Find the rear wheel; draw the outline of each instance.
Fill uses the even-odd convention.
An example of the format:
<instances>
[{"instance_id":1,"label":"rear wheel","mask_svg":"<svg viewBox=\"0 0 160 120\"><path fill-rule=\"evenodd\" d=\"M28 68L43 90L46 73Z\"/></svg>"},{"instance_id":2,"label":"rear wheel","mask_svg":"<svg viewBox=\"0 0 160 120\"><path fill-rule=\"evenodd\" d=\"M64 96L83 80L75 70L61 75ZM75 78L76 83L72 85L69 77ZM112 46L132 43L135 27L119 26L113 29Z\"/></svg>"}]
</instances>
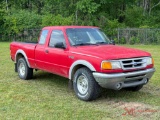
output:
<instances>
[{"instance_id":1,"label":"rear wheel","mask_svg":"<svg viewBox=\"0 0 160 120\"><path fill-rule=\"evenodd\" d=\"M125 88L124 89L128 91L135 91L135 92L140 90L141 88L142 90L143 85L137 85L139 86Z\"/></svg>"},{"instance_id":2,"label":"rear wheel","mask_svg":"<svg viewBox=\"0 0 160 120\"><path fill-rule=\"evenodd\" d=\"M73 87L76 94L79 99L86 101L88 101L96 99L100 94L100 87L96 81L95 80L93 76L91 71L88 68L84 67L79 69L78 69L75 74L74 76L73 83Z\"/></svg>"},{"instance_id":3,"label":"rear wheel","mask_svg":"<svg viewBox=\"0 0 160 120\"><path fill-rule=\"evenodd\" d=\"M17 65L18 73L19 77L22 79L27 80L32 78L33 76L33 69L28 67L26 60L24 58L20 58L18 61Z\"/></svg>"}]
</instances>

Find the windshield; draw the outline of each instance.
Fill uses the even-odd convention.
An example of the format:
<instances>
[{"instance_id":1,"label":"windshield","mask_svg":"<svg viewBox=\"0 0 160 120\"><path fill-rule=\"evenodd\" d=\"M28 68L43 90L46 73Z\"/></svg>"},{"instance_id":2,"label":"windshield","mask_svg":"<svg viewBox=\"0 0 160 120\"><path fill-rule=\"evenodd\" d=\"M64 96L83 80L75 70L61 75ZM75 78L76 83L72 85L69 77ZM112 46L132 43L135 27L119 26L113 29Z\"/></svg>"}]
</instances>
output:
<instances>
[{"instance_id":1,"label":"windshield","mask_svg":"<svg viewBox=\"0 0 160 120\"><path fill-rule=\"evenodd\" d=\"M68 28L66 31L69 41L72 46L85 45L104 44L109 44L109 40L107 36L100 30L97 28Z\"/></svg>"}]
</instances>

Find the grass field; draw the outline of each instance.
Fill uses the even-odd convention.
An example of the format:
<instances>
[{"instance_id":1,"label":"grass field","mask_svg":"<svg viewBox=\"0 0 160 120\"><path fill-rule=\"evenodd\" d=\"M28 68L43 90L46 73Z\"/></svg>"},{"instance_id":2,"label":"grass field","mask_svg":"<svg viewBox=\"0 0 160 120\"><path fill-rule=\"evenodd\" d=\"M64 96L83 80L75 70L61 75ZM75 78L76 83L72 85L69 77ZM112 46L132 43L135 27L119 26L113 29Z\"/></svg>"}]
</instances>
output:
<instances>
[{"instance_id":1,"label":"grass field","mask_svg":"<svg viewBox=\"0 0 160 120\"><path fill-rule=\"evenodd\" d=\"M150 82L145 86L138 92L130 92L122 90L120 91L107 90L103 90L101 97L94 101L89 102L85 102L78 99L74 94L74 92L68 89L68 80L64 78L48 73L42 71L34 72L34 79L26 81L19 79L18 75L14 71L14 65L10 58L9 51L9 43L2 43L1 41L0 46L0 120L55 120L110 120L114 119L125 120L131 119L146 120L156 120L160 119L160 57L160 46L156 45L155 46L149 45L142 45L126 46L136 48L147 51L151 53L155 61L155 65L156 71Z\"/></svg>"}]
</instances>

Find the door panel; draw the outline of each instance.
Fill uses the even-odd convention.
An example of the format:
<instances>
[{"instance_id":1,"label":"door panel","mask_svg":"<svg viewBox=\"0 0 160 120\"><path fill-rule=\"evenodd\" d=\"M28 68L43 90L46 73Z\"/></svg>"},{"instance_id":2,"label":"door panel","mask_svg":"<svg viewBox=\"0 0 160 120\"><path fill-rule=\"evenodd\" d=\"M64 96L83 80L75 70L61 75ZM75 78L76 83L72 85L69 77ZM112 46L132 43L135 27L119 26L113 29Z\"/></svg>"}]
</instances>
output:
<instances>
[{"instance_id":1,"label":"door panel","mask_svg":"<svg viewBox=\"0 0 160 120\"><path fill-rule=\"evenodd\" d=\"M57 30L52 30L50 40L48 44L50 45L46 46L45 51L47 52L46 57L46 62L49 69L50 67L50 70L54 73L61 75L65 77L68 77L69 65L70 61L71 62L69 58L68 57L68 50L66 49L60 48L56 48L55 46L56 44L61 42L62 43L63 43L66 48L66 44L63 32L62 30L59 30L55 29Z\"/></svg>"},{"instance_id":2,"label":"door panel","mask_svg":"<svg viewBox=\"0 0 160 120\"><path fill-rule=\"evenodd\" d=\"M71 63L71 59L69 59L68 54L68 49L56 48L55 45L56 43L60 42L64 44L64 47L66 47L66 44L64 36L62 30L53 30L49 32L49 36L45 38L49 39L49 41L46 41L45 45L38 44L36 49L35 51L35 55L36 65L38 69L41 69L50 72L66 77L68 77L68 75L69 67ZM42 40L44 41L44 35ZM45 42L41 42L39 43L43 43Z\"/></svg>"},{"instance_id":3,"label":"door panel","mask_svg":"<svg viewBox=\"0 0 160 120\"><path fill-rule=\"evenodd\" d=\"M49 40L49 30L42 30L40 37L39 42L36 47L35 50L35 65L37 69L39 69L51 72L51 69L50 71L51 68L48 68L46 55L48 54L45 50L46 45L47 41L48 38Z\"/></svg>"},{"instance_id":4,"label":"door panel","mask_svg":"<svg viewBox=\"0 0 160 120\"><path fill-rule=\"evenodd\" d=\"M56 48L48 48L50 47L46 48L47 51L48 49L48 54L46 54L46 58L47 68L50 68L50 71L54 72L53 73L61 75L65 77L68 77L69 65L71 61L70 60L68 57L68 51L62 49Z\"/></svg>"}]
</instances>

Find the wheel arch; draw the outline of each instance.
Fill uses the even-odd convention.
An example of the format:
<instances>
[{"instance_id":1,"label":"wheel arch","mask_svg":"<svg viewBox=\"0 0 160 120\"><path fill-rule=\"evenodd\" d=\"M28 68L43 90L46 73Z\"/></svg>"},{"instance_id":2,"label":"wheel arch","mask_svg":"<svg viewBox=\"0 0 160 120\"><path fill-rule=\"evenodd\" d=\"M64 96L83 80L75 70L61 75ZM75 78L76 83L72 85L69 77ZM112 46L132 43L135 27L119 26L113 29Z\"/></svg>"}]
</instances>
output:
<instances>
[{"instance_id":1,"label":"wheel arch","mask_svg":"<svg viewBox=\"0 0 160 120\"><path fill-rule=\"evenodd\" d=\"M78 69L82 67L86 67L92 71L96 71L96 70L92 64L85 60L78 60L74 62L71 66L69 70L69 78L71 81L75 73Z\"/></svg>"},{"instance_id":2,"label":"wheel arch","mask_svg":"<svg viewBox=\"0 0 160 120\"><path fill-rule=\"evenodd\" d=\"M25 58L25 59L27 63L28 67L30 67L30 65L28 61L28 58L26 54L23 50L19 49L19 51L18 49L15 55L15 63L17 63L19 58Z\"/></svg>"}]
</instances>

